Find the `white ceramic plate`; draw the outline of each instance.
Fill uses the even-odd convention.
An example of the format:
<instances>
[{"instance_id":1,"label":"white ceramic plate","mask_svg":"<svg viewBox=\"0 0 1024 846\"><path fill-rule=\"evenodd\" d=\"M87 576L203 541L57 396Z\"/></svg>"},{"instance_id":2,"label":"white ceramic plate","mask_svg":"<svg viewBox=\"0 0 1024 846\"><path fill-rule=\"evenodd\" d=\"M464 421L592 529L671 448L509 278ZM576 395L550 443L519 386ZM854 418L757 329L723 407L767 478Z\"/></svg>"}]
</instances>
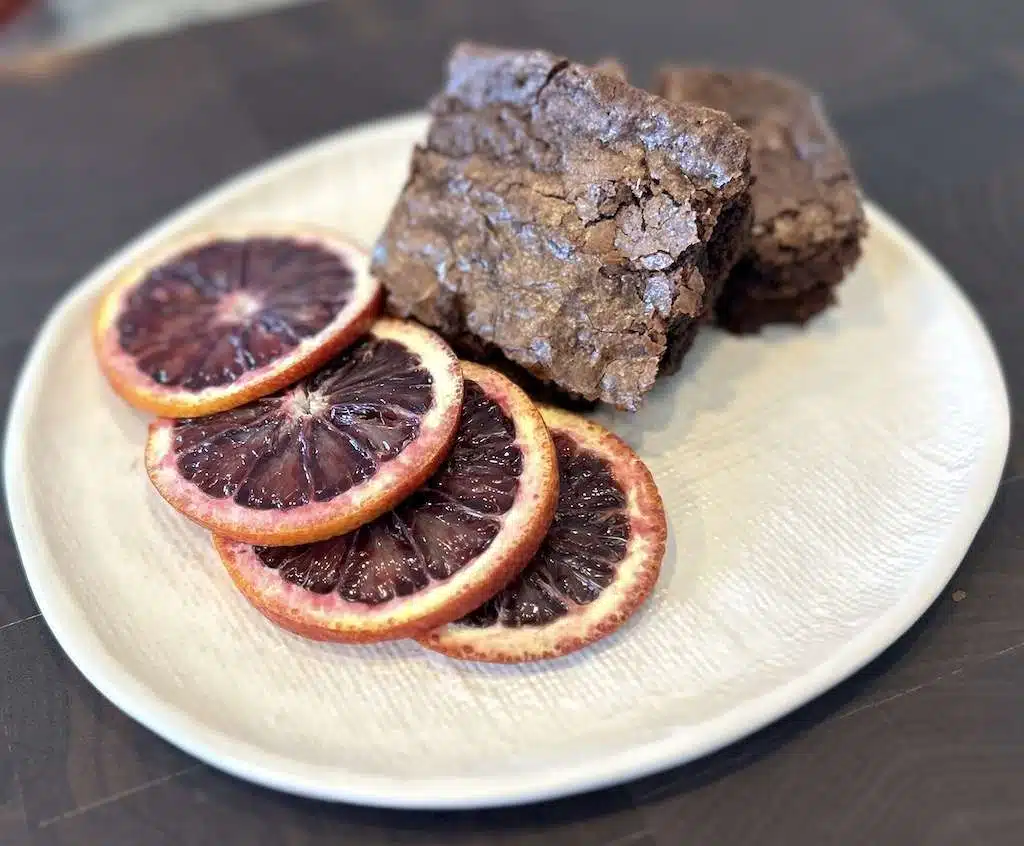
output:
<instances>
[{"instance_id":1,"label":"white ceramic plate","mask_svg":"<svg viewBox=\"0 0 1024 846\"><path fill-rule=\"evenodd\" d=\"M944 270L882 211L870 206L871 233L862 263L842 289L842 304L804 331L774 330L747 340L707 331L678 375L660 385L638 415L600 414L650 463L666 502L671 536L663 574L651 602L617 637L573 657L518 669L454 663L408 643L356 648L310 643L274 628L236 593L202 532L172 512L151 489L141 464L146 422L110 393L92 359L89 322L100 286L120 265L168 236L197 225L240 220L305 220L333 225L371 246L405 175L410 148L425 127L415 115L339 134L231 182L151 231L78 285L47 320L16 391L6 442L5 487L27 577L44 616L69 657L104 695L151 730L216 767L275 788L321 798L402 807L474 807L540 800L619 782L688 761L747 735L821 693L875 657L923 613L956 570L996 491L1008 444L1008 402L997 358L978 318Z\"/></svg>"}]
</instances>

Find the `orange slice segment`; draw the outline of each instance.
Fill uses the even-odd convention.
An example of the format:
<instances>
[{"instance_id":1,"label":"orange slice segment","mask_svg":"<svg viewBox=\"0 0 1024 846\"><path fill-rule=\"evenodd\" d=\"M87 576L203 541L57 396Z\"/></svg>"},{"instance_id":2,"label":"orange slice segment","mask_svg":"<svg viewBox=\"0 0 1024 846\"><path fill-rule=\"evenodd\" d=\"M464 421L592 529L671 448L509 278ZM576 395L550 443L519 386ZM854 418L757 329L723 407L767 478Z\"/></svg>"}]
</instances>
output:
<instances>
[{"instance_id":1,"label":"orange slice segment","mask_svg":"<svg viewBox=\"0 0 1024 846\"><path fill-rule=\"evenodd\" d=\"M309 374L367 331L381 310L381 288L368 271L368 255L336 234L314 227L235 228L189 236L122 270L103 298L94 323L94 346L100 366L115 391L134 407L165 417L192 417L229 409L273 392Z\"/></svg>"},{"instance_id":2,"label":"orange slice segment","mask_svg":"<svg viewBox=\"0 0 1024 846\"><path fill-rule=\"evenodd\" d=\"M538 549L554 513L558 489L555 449L541 416L526 395L506 378L484 367L464 362L465 392L458 432L449 458L421 489L391 512L349 534L315 544L282 548L256 547L215 537L215 546L236 585L256 608L278 625L309 638L347 642L364 642L404 637L433 628L468 613L517 574Z\"/></svg>"},{"instance_id":3,"label":"orange slice segment","mask_svg":"<svg viewBox=\"0 0 1024 846\"><path fill-rule=\"evenodd\" d=\"M558 657L580 649L614 632L633 614L649 594L657 580L665 550L667 527L661 499L648 468L622 440L598 425L565 411L545 407L542 411L557 450L560 480L559 502L555 518L538 553L520 575L495 596L461 619L417 638L423 646L455 658L498 663L515 663Z\"/></svg>"},{"instance_id":4,"label":"orange slice segment","mask_svg":"<svg viewBox=\"0 0 1024 846\"><path fill-rule=\"evenodd\" d=\"M368 336L340 354L325 367L290 388L240 407L200 418L160 419L150 426L145 462L152 484L173 507L202 526L230 538L263 545L285 545L314 542L345 533L380 516L418 488L445 459L457 430L464 383L457 358L439 336L417 324L383 318L375 324Z\"/></svg>"}]
</instances>

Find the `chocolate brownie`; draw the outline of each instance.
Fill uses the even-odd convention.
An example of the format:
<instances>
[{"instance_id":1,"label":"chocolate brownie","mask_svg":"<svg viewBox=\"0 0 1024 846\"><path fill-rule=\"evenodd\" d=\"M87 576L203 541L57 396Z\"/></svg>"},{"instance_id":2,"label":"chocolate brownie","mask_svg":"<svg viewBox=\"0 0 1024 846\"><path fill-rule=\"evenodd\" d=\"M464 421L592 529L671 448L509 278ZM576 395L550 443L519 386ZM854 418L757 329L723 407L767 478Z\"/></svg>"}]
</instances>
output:
<instances>
[{"instance_id":1,"label":"chocolate brownie","mask_svg":"<svg viewBox=\"0 0 1024 846\"><path fill-rule=\"evenodd\" d=\"M460 45L450 58L446 88L431 103L432 120L425 143L414 150L409 178L374 251L373 269L387 289L389 311L433 326L462 349L499 353L534 377L580 400L601 400L635 410L664 363L672 364L692 337L694 325L710 309L728 270L746 247L749 234L749 138L726 114L697 105L675 105L626 83L618 75L573 63L549 53Z\"/></svg>"},{"instance_id":2,"label":"chocolate brownie","mask_svg":"<svg viewBox=\"0 0 1024 846\"><path fill-rule=\"evenodd\" d=\"M735 267L714 310L718 323L734 332L752 332L771 322L803 323L835 301L835 289L859 257L866 223L857 184L848 156L827 118L818 96L798 82L781 75L759 71L671 67L661 70L656 91L674 102L697 102L728 112L752 137L754 225L750 251Z\"/></svg>"}]
</instances>

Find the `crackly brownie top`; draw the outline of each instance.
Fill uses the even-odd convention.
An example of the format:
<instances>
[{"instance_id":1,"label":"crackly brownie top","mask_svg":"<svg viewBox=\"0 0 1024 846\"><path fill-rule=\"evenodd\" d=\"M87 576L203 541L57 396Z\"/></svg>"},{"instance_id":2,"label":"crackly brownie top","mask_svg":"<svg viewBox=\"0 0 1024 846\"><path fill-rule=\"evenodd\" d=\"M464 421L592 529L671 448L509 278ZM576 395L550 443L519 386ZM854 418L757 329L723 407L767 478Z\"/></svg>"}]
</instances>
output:
<instances>
[{"instance_id":1,"label":"crackly brownie top","mask_svg":"<svg viewBox=\"0 0 1024 846\"><path fill-rule=\"evenodd\" d=\"M540 172L565 172L576 191L612 175L599 154L635 160L646 153L654 180L668 178L667 190L678 203L702 189L742 191L747 182L749 142L725 113L696 105L674 106L623 81L624 70L610 62L605 70L576 64L543 51L515 51L464 43L452 53L446 89L430 104L434 118L427 146L447 155L484 155L503 163L528 166ZM692 184L680 185L681 177Z\"/></svg>"},{"instance_id":2,"label":"crackly brownie top","mask_svg":"<svg viewBox=\"0 0 1024 846\"><path fill-rule=\"evenodd\" d=\"M794 241L794 245L801 239L820 242L845 238L857 233L863 226L863 212L851 163L816 94L797 81L779 74L755 70L728 70L703 68L667 67L660 72L657 91L674 102L697 102L728 112L736 122L748 130L752 139L751 165L754 181L751 189L755 216L755 248L769 251L770 247L762 242L767 236Z\"/></svg>"},{"instance_id":3,"label":"crackly brownie top","mask_svg":"<svg viewBox=\"0 0 1024 846\"><path fill-rule=\"evenodd\" d=\"M452 55L446 87L431 103L432 120L424 146L414 152L409 180L375 251L374 266L388 290L391 311L414 316L451 337L468 334L498 347L508 358L574 394L634 409L653 382L670 332L704 312L708 270L704 250L724 208L746 195L749 178L749 138L724 113L698 106L678 106L628 85L617 73L577 65L542 51L515 51L462 44Z\"/></svg>"}]
</instances>

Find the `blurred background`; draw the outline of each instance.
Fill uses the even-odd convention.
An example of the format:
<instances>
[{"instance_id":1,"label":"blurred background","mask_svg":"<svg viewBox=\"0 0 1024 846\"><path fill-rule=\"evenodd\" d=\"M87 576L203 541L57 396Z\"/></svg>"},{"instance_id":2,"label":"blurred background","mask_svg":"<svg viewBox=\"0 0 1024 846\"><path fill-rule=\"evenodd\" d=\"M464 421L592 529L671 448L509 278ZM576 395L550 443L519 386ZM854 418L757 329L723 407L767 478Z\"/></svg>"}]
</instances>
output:
<instances>
[{"instance_id":1,"label":"blurred background","mask_svg":"<svg viewBox=\"0 0 1024 846\"><path fill-rule=\"evenodd\" d=\"M205 20L223 18L296 4L304 0L0 0L0 53L44 49L94 46L135 35L162 32Z\"/></svg>"}]
</instances>

